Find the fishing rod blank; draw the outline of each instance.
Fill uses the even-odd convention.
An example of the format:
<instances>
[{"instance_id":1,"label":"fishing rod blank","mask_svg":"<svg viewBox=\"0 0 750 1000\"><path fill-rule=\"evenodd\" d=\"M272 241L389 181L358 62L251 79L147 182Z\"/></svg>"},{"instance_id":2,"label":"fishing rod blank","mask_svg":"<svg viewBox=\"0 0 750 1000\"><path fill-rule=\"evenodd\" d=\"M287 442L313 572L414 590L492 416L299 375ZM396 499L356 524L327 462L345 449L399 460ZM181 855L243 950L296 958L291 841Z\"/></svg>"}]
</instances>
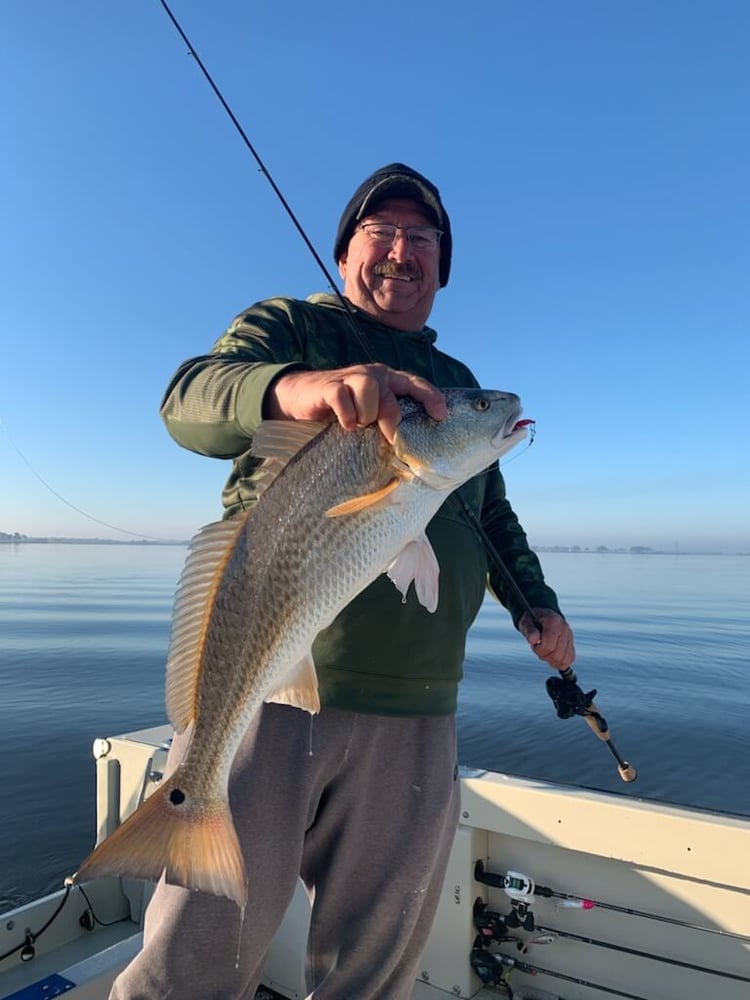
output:
<instances>
[{"instance_id":1,"label":"fishing rod blank","mask_svg":"<svg viewBox=\"0 0 750 1000\"><path fill-rule=\"evenodd\" d=\"M630 1000L649 1000L649 998L623 991L588 980L521 961L510 956L490 952L480 947L474 947L470 955L470 963L472 968L483 982L489 985L509 986L508 978L510 973L515 970L533 975L545 975Z\"/></svg>"},{"instance_id":2,"label":"fishing rod blank","mask_svg":"<svg viewBox=\"0 0 750 1000\"><path fill-rule=\"evenodd\" d=\"M357 322L353 309L334 281L320 256L229 105L175 16L165 0L158 0L225 111L291 220L343 308L364 355L370 362L375 363L376 359L366 339ZM484 544L490 559L496 566L524 608L530 615L535 628L542 632L542 627L532 610L528 601L493 545L484 529L465 500L460 497L466 517L477 532ZM624 781L635 781L636 771L622 759L614 746L603 718L596 712L596 717L604 723L604 729L594 728L600 739L604 740L617 759L619 772ZM576 687L575 675L568 667L570 687ZM591 714L580 713L593 728Z\"/></svg>"},{"instance_id":3,"label":"fishing rod blank","mask_svg":"<svg viewBox=\"0 0 750 1000\"><path fill-rule=\"evenodd\" d=\"M612 950L642 958L736 981L750 983L749 977L699 965L587 936L536 924L534 928L535 932L591 945L597 947ZM474 924L479 930L483 941L501 943L509 940L507 919L503 914L488 910L486 903L479 898L474 905ZM536 943L533 939L525 943L517 938L517 948L525 954L526 948Z\"/></svg>"},{"instance_id":4,"label":"fishing rod blank","mask_svg":"<svg viewBox=\"0 0 750 1000\"><path fill-rule=\"evenodd\" d=\"M576 675L570 666L555 677L549 677L546 682L547 691L554 703L559 718L569 718L576 714L581 715L600 740L604 741L617 761L618 769L621 778L628 783L635 781L638 773L619 753L613 742L606 722L593 701L596 689L585 695L578 685ZM541 634L543 629L528 600L507 568L467 501L458 493L465 515L481 538L490 558L525 611L530 617L533 625Z\"/></svg>"},{"instance_id":5,"label":"fishing rod blank","mask_svg":"<svg viewBox=\"0 0 750 1000\"><path fill-rule=\"evenodd\" d=\"M165 0L158 0L189 51L247 148L255 160L260 171L267 180L327 281L329 286L340 302L365 355L374 364L376 360L358 324L352 307L340 291L315 247L263 161L186 34Z\"/></svg>"},{"instance_id":6,"label":"fishing rod blank","mask_svg":"<svg viewBox=\"0 0 750 1000\"><path fill-rule=\"evenodd\" d=\"M587 910L597 908L652 920L750 943L750 936L744 935L718 928L714 928L633 908L600 901L554 890L552 888L534 883L533 894L546 898L560 899L562 907L582 909ZM485 871L483 860L475 863L474 879L482 884L505 890L507 874Z\"/></svg>"}]
</instances>

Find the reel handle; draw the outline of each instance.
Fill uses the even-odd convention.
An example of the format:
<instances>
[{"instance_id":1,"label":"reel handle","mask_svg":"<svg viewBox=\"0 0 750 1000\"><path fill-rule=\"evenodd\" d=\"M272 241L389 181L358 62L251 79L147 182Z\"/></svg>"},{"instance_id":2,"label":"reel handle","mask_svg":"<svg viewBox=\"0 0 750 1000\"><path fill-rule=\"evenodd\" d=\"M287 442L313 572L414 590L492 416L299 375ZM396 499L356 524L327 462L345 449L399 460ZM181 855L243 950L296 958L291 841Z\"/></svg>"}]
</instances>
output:
<instances>
[{"instance_id":1,"label":"reel handle","mask_svg":"<svg viewBox=\"0 0 750 1000\"><path fill-rule=\"evenodd\" d=\"M617 761L618 772L622 780L628 783L635 781L637 777L637 770L620 755L612 739L606 719L600 712L593 699L596 694L596 690L585 693L579 688L576 675L571 666L560 672L558 677L549 677L546 682L547 690L555 705L559 718L569 718L573 715L580 715L598 738L605 743Z\"/></svg>"}]
</instances>

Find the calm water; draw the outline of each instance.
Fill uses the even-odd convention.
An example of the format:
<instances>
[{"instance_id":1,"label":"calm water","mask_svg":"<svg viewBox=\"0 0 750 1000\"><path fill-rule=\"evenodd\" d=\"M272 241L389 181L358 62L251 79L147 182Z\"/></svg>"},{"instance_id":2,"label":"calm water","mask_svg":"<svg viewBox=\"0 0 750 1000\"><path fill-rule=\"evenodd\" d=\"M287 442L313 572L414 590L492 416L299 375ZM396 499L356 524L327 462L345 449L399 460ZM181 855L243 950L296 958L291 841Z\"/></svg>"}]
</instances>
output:
<instances>
[{"instance_id":1,"label":"calm water","mask_svg":"<svg viewBox=\"0 0 750 1000\"><path fill-rule=\"evenodd\" d=\"M543 686L549 671L529 653L503 610L488 600L471 631L459 717L460 757L463 764L593 787L629 795L750 815L750 689L747 682L750 642L750 557L543 553L547 579L556 589L577 636L577 668L583 688L598 688L597 701L619 750L640 771L637 783L625 786L618 776L614 760L581 719L559 720ZM91 848L95 823L92 739L163 723L163 673L173 593L187 551L182 547L27 545L0 545L0 856L0 912L59 886Z\"/></svg>"}]
</instances>

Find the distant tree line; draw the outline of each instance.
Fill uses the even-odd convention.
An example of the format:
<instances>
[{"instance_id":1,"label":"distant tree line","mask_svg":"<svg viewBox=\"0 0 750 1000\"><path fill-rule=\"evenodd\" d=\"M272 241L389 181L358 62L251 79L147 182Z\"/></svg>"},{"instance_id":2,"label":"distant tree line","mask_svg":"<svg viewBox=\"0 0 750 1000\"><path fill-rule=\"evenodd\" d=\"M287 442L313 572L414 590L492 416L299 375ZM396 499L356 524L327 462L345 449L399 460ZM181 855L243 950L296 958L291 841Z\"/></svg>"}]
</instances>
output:
<instances>
[{"instance_id":1,"label":"distant tree line","mask_svg":"<svg viewBox=\"0 0 750 1000\"><path fill-rule=\"evenodd\" d=\"M535 545L531 547L536 551L542 552L579 553L589 553L591 552L604 553L657 554L661 551L648 546L638 545L628 547L610 548L604 545L600 545L594 548L584 547L579 545L565 546L560 545L550 546L539 546Z\"/></svg>"},{"instance_id":2,"label":"distant tree line","mask_svg":"<svg viewBox=\"0 0 750 1000\"><path fill-rule=\"evenodd\" d=\"M27 540L28 536L16 532L11 534L4 532L0 532L0 543L9 543L23 541Z\"/></svg>"}]
</instances>

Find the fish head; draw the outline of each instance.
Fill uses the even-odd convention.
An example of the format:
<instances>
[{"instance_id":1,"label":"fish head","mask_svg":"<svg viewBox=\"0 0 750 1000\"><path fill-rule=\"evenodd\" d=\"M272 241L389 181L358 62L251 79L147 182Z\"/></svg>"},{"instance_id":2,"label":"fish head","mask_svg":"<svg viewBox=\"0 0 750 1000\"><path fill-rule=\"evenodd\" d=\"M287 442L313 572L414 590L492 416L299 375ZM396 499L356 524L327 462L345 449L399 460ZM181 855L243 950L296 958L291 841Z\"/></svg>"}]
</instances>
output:
<instances>
[{"instance_id":1,"label":"fish head","mask_svg":"<svg viewBox=\"0 0 750 1000\"><path fill-rule=\"evenodd\" d=\"M527 434L526 423L518 421L522 411L520 398L514 393L476 388L453 388L442 390L447 404L447 415L442 421L435 420L427 414L421 404L409 397L400 400L402 419L396 431L393 447L397 458L407 466L413 475L432 488L450 491L485 469L524 438Z\"/></svg>"}]
</instances>

